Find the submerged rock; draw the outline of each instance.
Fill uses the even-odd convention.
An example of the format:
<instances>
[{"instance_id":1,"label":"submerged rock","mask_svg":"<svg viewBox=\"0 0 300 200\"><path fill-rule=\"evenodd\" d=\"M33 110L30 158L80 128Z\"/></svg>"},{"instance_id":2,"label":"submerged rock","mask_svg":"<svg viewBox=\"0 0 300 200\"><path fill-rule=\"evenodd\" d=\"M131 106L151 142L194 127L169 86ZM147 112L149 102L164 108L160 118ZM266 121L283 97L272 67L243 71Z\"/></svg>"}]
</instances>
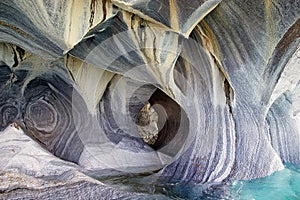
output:
<instances>
[{"instance_id":1,"label":"submerged rock","mask_svg":"<svg viewBox=\"0 0 300 200\"><path fill-rule=\"evenodd\" d=\"M174 184L181 183L211 185L233 180L252 179L266 176L284 168L283 162L300 164L299 93L300 39L300 1L254 1L248 2L240 0L172 1L139 1L123 0L101 1L67 1L58 3L45 1L5 1L0 2L0 135L0 176L2 183L0 196L4 198L17 198L21 196L29 198L75 198L79 193L85 198L168 198L164 196L154 196L115 189L100 182L95 178L120 175L152 174L144 180L156 184Z\"/></svg>"}]
</instances>

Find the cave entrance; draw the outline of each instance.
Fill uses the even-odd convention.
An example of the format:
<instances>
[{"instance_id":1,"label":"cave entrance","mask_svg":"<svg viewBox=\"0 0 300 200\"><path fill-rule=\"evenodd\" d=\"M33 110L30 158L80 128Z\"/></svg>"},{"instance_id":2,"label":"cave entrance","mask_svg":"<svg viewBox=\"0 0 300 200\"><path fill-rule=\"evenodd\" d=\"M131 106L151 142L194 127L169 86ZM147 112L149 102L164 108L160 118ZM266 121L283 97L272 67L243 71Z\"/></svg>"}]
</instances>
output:
<instances>
[{"instance_id":1,"label":"cave entrance","mask_svg":"<svg viewBox=\"0 0 300 200\"><path fill-rule=\"evenodd\" d=\"M137 116L136 121L137 128L140 135L144 142L151 146L155 150L159 150L168 145L168 154L173 154L177 152L181 148L184 143L188 133L188 126L189 124L187 116L184 110L180 106L180 105L159 89L157 89L146 103Z\"/></svg>"}]
</instances>

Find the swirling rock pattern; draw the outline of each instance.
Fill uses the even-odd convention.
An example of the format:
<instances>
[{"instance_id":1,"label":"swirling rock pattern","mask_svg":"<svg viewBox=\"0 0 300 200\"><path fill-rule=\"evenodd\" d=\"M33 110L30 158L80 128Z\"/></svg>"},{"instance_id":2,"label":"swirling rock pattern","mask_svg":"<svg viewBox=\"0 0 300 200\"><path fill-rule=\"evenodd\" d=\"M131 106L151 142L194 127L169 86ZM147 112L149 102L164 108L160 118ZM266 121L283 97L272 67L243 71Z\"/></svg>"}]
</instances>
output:
<instances>
[{"instance_id":1,"label":"swirling rock pattern","mask_svg":"<svg viewBox=\"0 0 300 200\"><path fill-rule=\"evenodd\" d=\"M0 175L1 185L0 190L2 199L17 199L21 198L30 199L52 199L56 197L71 199L75 199L79 197L86 199L136 199L151 199L155 198L164 199L169 199L161 195L149 195L130 192L119 191L112 187L105 186L100 182L94 179L88 177L79 171L79 167L77 165L61 160L45 151L41 150L39 145L33 141L27 136L22 134L22 130L12 127L8 127L5 133L2 133L0 141L1 167Z\"/></svg>"},{"instance_id":2,"label":"swirling rock pattern","mask_svg":"<svg viewBox=\"0 0 300 200\"><path fill-rule=\"evenodd\" d=\"M233 109L233 115L237 132L237 161L234 167L239 168L239 164L249 166L249 170L236 170L236 176L246 178L244 179L252 178L258 168L263 170L269 167L280 168L280 161L264 131L264 119L266 115L269 99L283 71L286 66L285 60L289 58L289 54L295 50L299 41L297 36L285 37L290 39L280 39L289 32L299 32L299 26L294 26L298 17L299 7L299 3L291 2L284 3L273 1L257 2L257 8L245 2L238 1L225 4L219 7L218 11L207 17L206 25L214 34L216 38L216 42L214 46L219 48L215 50L219 56L223 66L229 77L235 92L236 100L235 109ZM260 17L264 18L260 24L256 24ZM242 11L229 11L233 8L239 9ZM291 6L289 13L284 9ZM249 31L246 27L256 27ZM267 173L275 169L270 169L265 172ZM237 20L242 21L242 23L237 23ZM243 12L243 16L238 15ZM224 21L221 19L231 19ZM244 8L250 8L245 11ZM275 63L274 60L280 60ZM252 138L258 138L256 141ZM250 151L252 156L248 155ZM293 26L292 30L288 29ZM280 42L286 40L286 42Z\"/></svg>"},{"instance_id":3,"label":"swirling rock pattern","mask_svg":"<svg viewBox=\"0 0 300 200\"><path fill-rule=\"evenodd\" d=\"M0 165L2 185L0 196L16 198L23 194L30 198L68 197L73 198L80 193L86 197L105 198L154 198L154 196L116 190L90 177L145 173L153 173L149 180L159 183L187 183L214 184L237 179L252 179L265 176L282 169L284 162L300 164L299 90L300 42L300 1L249 1L235 0L177 1L104 0L51 2L46 0L34 1L0 1L0 112L0 146L2 158ZM146 105L150 105L158 116L154 126L158 137L149 144L144 141L139 132L139 125L145 132L153 130L153 124L138 121Z\"/></svg>"},{"instance_id":4,"label":"swirling rock pattern","mask_svg":"<svg viewBox=\"0 0 300 200\"><path fill-rule=\"evenodd\" d=\"M105 19L112 14L112 5L107 1L84 1L76 2L71 0L62 2L50 2L46 0L34 1L14 1L6 0L1 2L1 13L0 17L1 21L1 31L0 41L9 42L24 48L28 51L39 55L49 59L61 56L67 51L80 41L89 29Z\"/></svg>"},{"instance_id":5,"label":"swirling rock pattern","mask_svg":"<svg viewBox=\"0 0 300 200\"><path fill-rule=\"evenodd\" d=\"M137 0L139 1L127 0L112 0L112 2L121 8L136 14L145 19L154 22L172 29L172 30L181 34L187 37L191 32L196 24L202 19L213 9L222 1L220 0L214 0L192 1L184 1L180 0L172 1L165 1L149 0L145 1Z\"/></svg>"}]
</instances>

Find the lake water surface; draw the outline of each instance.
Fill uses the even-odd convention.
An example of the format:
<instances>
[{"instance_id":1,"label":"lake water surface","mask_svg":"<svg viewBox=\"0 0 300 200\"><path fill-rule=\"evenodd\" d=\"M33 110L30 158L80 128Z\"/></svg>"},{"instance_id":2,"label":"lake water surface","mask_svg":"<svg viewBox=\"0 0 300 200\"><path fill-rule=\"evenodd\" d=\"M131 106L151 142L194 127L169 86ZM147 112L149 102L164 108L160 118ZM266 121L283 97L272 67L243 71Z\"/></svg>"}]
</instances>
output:
<instances>
[{"instance_id":1,"label":"lake water surface","mask_svg":"<svg viewBox=\"0 0 300 200\"><path fill-rule=\"evenodd\" d=\"M129 191L146 193L149 195L144 199L225 199L248 200L300 200L300 167L292 164L285 164L285 169L281 171L273 173L273 174L267 177L248 181L236 181L222 185L211 186L209 187L201 185L178 184L166 185L151 184L142 177L117 177L100 180L105 183L121 189Z\"/></svg>"}]
</instances>

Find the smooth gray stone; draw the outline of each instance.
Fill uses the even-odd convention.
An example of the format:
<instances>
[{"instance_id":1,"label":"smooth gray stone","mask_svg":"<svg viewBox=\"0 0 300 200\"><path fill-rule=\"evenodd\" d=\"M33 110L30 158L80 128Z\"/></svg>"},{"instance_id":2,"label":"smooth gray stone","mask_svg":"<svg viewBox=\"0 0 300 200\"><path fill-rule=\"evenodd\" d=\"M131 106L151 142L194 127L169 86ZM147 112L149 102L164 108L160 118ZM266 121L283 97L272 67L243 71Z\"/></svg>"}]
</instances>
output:
<instances>
[{"instance_id":1,"label":"smooth gray stone","mask_svg":"<svg viewBox=\"0 0 300 200\"><path fill-rule=\"evenodd\" d=\"M105 1L94 5L90 2L78 4L48 3L44 1L26 3L14 1L2 1L0 9L0 40L5 42L0 47L0 132L0 146L3 150L0 165L6 183L10 183L6 176L19 176L33 185L19 185L27 189L27 195L37 195L37 190L41 191L40 198L50 198L49 194L55 194L57 198L82 193L93 198L99 195L104 198L140 198L139 194L109 189L78 171L97 177L129 174L152 173L146 180L148 184L163 183L198 183L209 186L230 180L251 179L267 176L284 168L283 162L299 163L299 78L299 57L300 29L299 23L300 3L296 1L245 1L239 0L207 1L207 8L202 2L178 1L134 1L113 0L116 7ZM140 110L148 102L155 106L159 115L159 134L157 143L148 146L139 136L136 125L136 119ZM4 194L17 198L25 189L15 189L18 185L7 184ZM37 16L45 20L48 16L56 22L41 24ZM49 182L49 176L62 185L61 189ZM81 10L78 15L83 17L77 22L73 21L77 9ZM22 129L30 138L19 133ZM8 133L15 137L8 141ZM73 39L65 39L65 33ZM62 25L52 29L53 24ZM71 12L71 18L64 15ZM94 22L95 16L101 16ZM94 14L99 8L99 15ZM44 182L47 187L41 188ZM40 178L46 174L46 179ZM78 34L75 27L79 28Z\"/></svg>"},{"instance_id":2,"label":"smooth gray stone","mask_svg":"<svg viewBox=\"0 0 300 200\"><path fill-rule=\"evenodd\" d=\"M108 2L96 2L92 0L84 1L76 1L71 0L55 2L43 0L33 1L4 0L0 2L0 41L14 44L30 52L48 59L60 57L82 39L83 35L87 33L90 28L112 15L112 4Z\"/></svg>"},{"instance_id":3,"label":"smooth gray stone","mask_svg":"<svg viewBox=\"0 0 300 200\"><path fill-rule=\"evenodd\" d=\"M102 69L123 75L142 82L147 82L155 85L158 87L163 89L166 79L168 79L165 74L159 75L161 73L160 66L164 66L164 71L172 67L180 52L179 46L182 38L181 36L164 28L158 27L153 23L145 21L139 17L130 13L122 11L97 26L88 33L79 44L76 45L70 52L70 54L88 63L90 63Z\"/></svg>"},{"instance_id":4,"label":"smooth gray stone","mask_svg":"<svg viewBox=\"0 0 300 200\"><path fill-rule=\"evenodd\" d=\"M200 33L195 30L190 36L190 40L183 40L181 59L186 61L184 64L186 70L183 69L182 62L178 64L173 73L177 73L176 77L182 77L175 80L176 86L171 88L176 100L181 107L182 111L187 115L187 121L180 126L176 135L188 134L182 148L176 155L176 160L162 170L160 179L162 182L166 181L175 183L178 182L193 182L204 183L221 182L227 177L232 169L234 160L235 147L234 143L235 139L235 132L230 110L230 104L225 100L228 92L224 89L226 84L226 79L207 50L202 47ZM188 128L184 127L188 124ZM172 81L167 84L172 84ZM228 90L231 90L229 85Z\"/></svg>"},{"instance_id":5,"label":"smooth gray stone","mask_svg":"<svg viewBox=\"0 0 300 200\"><path fill-rule=\"evenodd\" d=\"M0 121L0 131L2 131L9 125L15 121L20 116L21 110L21 106L23 102L20 94L21 86L20 82L15 83L17 84L12 84L16 79L16 77L13 73L10 67L3 62L1 60L0 65L0 106L0 112L1 116Z\"/></svg>"},{"instance_id":6,"label":"smooth gray stone","mask_svg":"<svg viewBox=\"0 0 300 200\"><path fill-rule=\"evenodd\" d=\"M122 73L128 71L132 68L136 66L146 65L145 64L141 56L136 52L137 48L132 40L129 32L125 32L129 29L127 25L123 20L123 15L120 11L116 15L110 18L106 21L98 25L90 31L87 34L80 43L75 46L70 52L70 54L83 60L110 71L117 73ZM116 36L116 40L112 39L115 34ZM117 46L119 48L114 48Z\"/></svg>"},{"instance_id":7,"label":"smooth gray stone","mask_svg":"<svg viewBox=\"0 0 300 200\"><path fill-rule=\"evenodd\" d=\"M196 25L202 19L223 0L200 0L202 1L184 0L169 1L147 0L112 0L112 2L121 8L130 12L134 13L147 20L166 26L170 28L174 31L188 37L191 32Z\"/></svg>"},{"instance_id":8,"label":"smooth gray stone","mask_svg":"<svg viewBox=\"0 0 300 200\"><path fill-rule=\"evenodd\" d=\"M299 44L297 51L290 57L274 91L274 98L270 98L275 100L271 105L268 111L265 122L266 133L269 137L273 147L284 162L299 164L300 162L300 152L299 117L299 80L300 80L298 75L300 63L299 55L300 51Z\"/></svg>"},{"instance_id":9,"label":"smooth gray stone","mask_svg":"<svg viewBox=\"0 0 300 200\"><path fill-rule=\"evenodd\" d=\"M161 195L149 195L133 192L127 192L104 184L83 174L81 168L75 164L66 162L54 156L40 147L40 145L33 141L23 133L23 131L14 127L8 127L4 132L0 132L1 136L0 141L0 153L1 157L0 170L0 179L1 183L0 190L0 199L57 199L61 198L74 199L82 198L80 199L169 199L168 197Z\"/></svg>"},{"instance_id":10,"label":"smooth gray stone","mask_svg":"<svg viewBox=\"0 0 300 200\"><path fill-rule=\"evenodd\" d=\"M83 61L70 55L66 55L64 61L65 65L69 71L74 81L74 85L86 103L88 109L91 114L96 114L97 109L96 109L109 83L115 74L100 68L92 64Z\"/></svg>"},{"instance_id":11,"label":"smooth gray stone","mask_svg":"<svg viewBox=\"0 0 300 200\"><path fill-rule=\"evenodd\" d=\"M225 72L234 91L235 99L235 104L232 105L232 113L235 125L236 135L236 152L234 169L231 176L238 179L248 179L257 178L257 170L263 176L271 173L282 168L279 157L272 146L271 142L265 134L264 121L270 102L271 95L286 65L284 60L288 60L290 53L285 54L285 52L294 52L295 48L294 43L300 43L294 35L299 33L299 26L293 26L293 24L298 24L297 19L299 18L300 6L299 2L291 1L274 1L270 2L256 1L249 2L241 1L224 1L199 24L205 29L203 32L210 36L213 46L212 51L221 63L223 72ZM277 64L279 58L281 61L282 65ZM287 42L280 42L285 39Z\"/></svg>"},{"instance_id":12,"label":"smooth gray stone","mask_svg":"<svg viewBox=\"0 0 300 200\"><path fill-rule=\"evenodd\" d=\"M83 149L83 145L78 136L77 132L80 126L76 127L75 123L83 119L88 119L82 115L78 115L78 113L87 113L87 109L83 100L73 87L68 77L69 75L63 67L61 62L53 62L45 61L38 57L32 56L24 61L17 67L11 68L4 64L1 67L1 87L0 109L2 114L0 127L2 131L10 124L14 122L18 124L26 133L41 144L45 148L57 156L70 161L77 162Z\"/></svg>"},{"instance_id":13,"label":"smooth gray stone","mask_svg":"<svg viewBox=\"0 0 300 200\"><path fill-rule=\"evenodd\" d=\"M120 76L116 76L110 81L110 86L105 92L99 105L99 121L100 125L103 129L109 140L116 144L127 142L121 146L132 151L139 151L145 148L151 151L151 148L147 147L147 146L141 138L137 131L135 123L137 115L144 105L148 99L149 99L156 89L153 85L144 85L143 83L139 83L129 79L123 78Z\"/></svg>"},{"instance_id":14,"label":"smooth gray stone","mask_svg":"<svg viewBox=\"0 0 300 200\"><path fill-rule=\"evenodd\" d=\"M81 140L84 142L85 147L80 159L79 164L86 167L91 171L96 170L102 171L102 173L106 173L106 171L119 171L120 174L127 173L144 173L160 169L168 162L171 160L171 156L157 152L143 141L137 130L136 119L140 109L144 106L145 102L149 99L156 89L154 86L133 80L129 78L118 75L115 75L110 82L99 103L95 120L93 125L88 128L93 130L91 131L86 130L80 133Z\"/></svg>"},{"instance_id":15,"label":"smooth gray stone","mask_svg":"<svg viewBox=\"0 0 300 200\"><path fill-rule=\"evenodd\" d=\"M27 16L27 13L25 13L18 7L17 2L11 1L1 1L0 7L1 9L0 21L1 21L0 31L1 31L0 41L5 42L11 42L17 45L30 50L34 53L43 55L48 57L56 57L63 54L63 49L67 47L63 45L61 47L53 42L43 34L41 32L34 24L32 20Z\"/></svg>"},{"instance_id":16,"label":"smooth gray stone","mask_svg":"<svg viewBox=\"0 0 300 200\"><path fill-rule=\"evenodd\" d=\"M298 101L289 101L294 98L293 95L296 95L288 91L278 98L273 104L268 112L266 119L266 132L272 141L272 145L278 154L284 162L299 164L300 162L299 145L300 141L299 130L299 122L297 114L297 111L293 105L298 104Z\"/></svg>"}]
</instances>

